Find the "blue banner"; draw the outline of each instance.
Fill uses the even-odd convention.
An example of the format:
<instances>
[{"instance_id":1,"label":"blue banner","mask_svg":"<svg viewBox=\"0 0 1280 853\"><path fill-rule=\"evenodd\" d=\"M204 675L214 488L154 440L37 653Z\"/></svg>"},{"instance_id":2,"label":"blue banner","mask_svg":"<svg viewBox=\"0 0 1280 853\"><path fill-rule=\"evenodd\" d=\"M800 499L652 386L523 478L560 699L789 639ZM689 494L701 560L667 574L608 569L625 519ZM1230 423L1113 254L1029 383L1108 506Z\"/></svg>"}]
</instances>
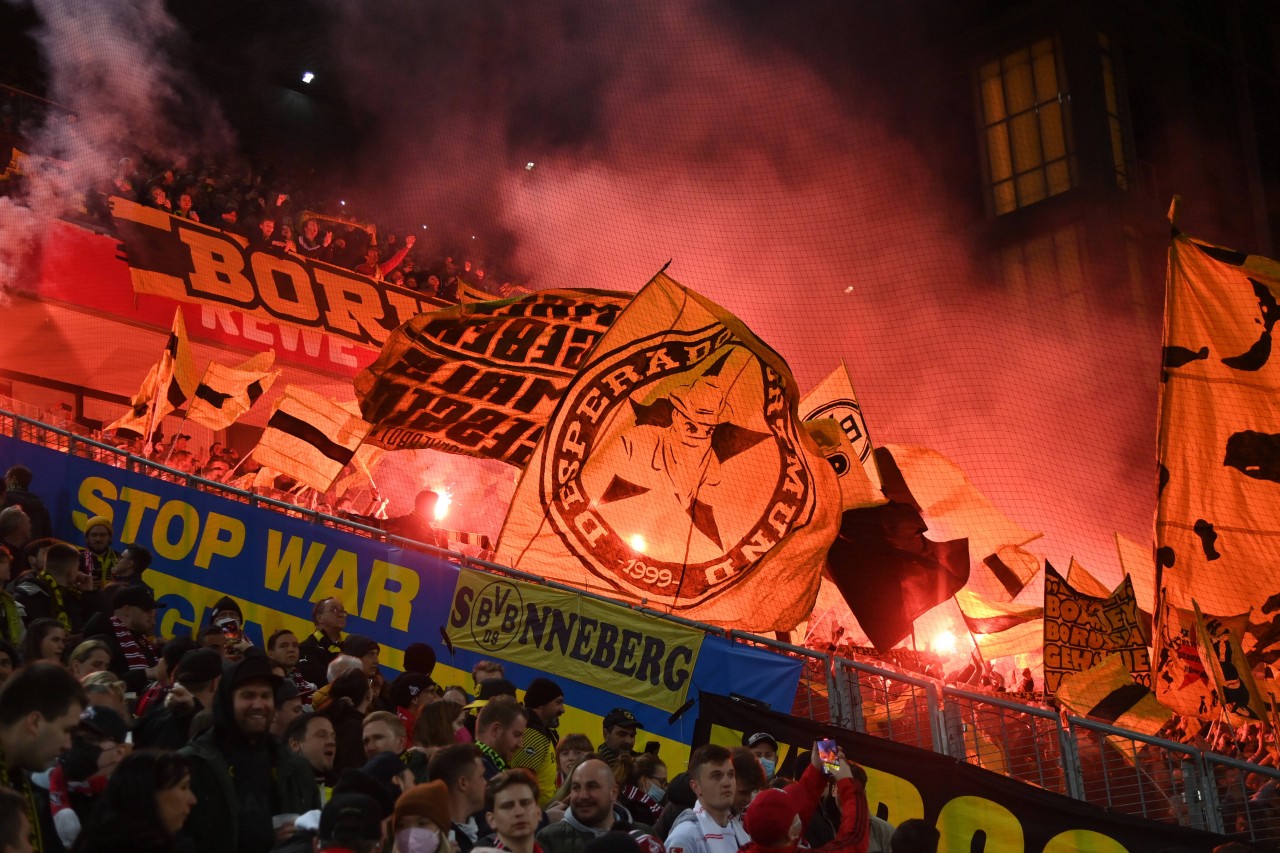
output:
<instances>
[{"instance_id":1,"label":"blue banner","mask_svg":"<svg viewBox=\"0 0 1280 853\"><path fill-rule=\"evenodd\" d=\"M646 704L608 689L608 678L591 678L592 683L571 680L561 671L545 672L504 656L503 650L477 652L445 640L461 567L446 560L152 477L7 437L0 437L0 470L21 463L34 471L33 490L43 498L53 518L55 535L80 547L88 518L101 515L113 521L115 548L134 542L152 551L155 560L144 576L165 608L157 622L161 637L193 633L208 622L214 602L228 594L243 607L246 636L259 646L278 628L291 628L302 638L313 630L310 618L314 602L330 596L341 599L348 613L346 632L370 636L382 646L381 660L390 675L403 666L403 649L415 641L429 644L437 653L436 682L475 692L469 674L477 660L502 660L508 678L521 688L538 675L550 676L563 687L568 708L560 732L583 732L599 743L602 717L614 707L630 708L645 728L638 740L657 740L669 762L687 753L696 711L669 723L671 700ZM702 691L748 695L784 712L791 710L801 670L800 660L706 634L687 678L668 679L684 698ZM618 624L653 626L653 634L669 634L679 626L622 607L591 602L591 607L616 610Z\"/></svg>"}]
</instances>

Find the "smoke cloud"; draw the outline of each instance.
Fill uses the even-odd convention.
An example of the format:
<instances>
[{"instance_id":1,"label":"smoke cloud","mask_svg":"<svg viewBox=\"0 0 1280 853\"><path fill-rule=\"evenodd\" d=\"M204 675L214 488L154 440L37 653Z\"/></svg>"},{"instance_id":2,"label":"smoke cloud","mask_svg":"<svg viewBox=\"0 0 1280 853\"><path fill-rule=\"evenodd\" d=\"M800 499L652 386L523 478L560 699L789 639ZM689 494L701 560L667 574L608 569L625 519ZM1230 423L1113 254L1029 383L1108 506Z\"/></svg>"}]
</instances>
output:
<instances>
[{"instance_id":1,"label":"smoke cloud","mask_svg":"<svg viewBox=\"0 0 1280 853\"><path fill-rule=\"evenodd\" d=\"M185 40L162 0L121 3L83 3L72 0L32 0L42 24L33 32L48 72L48 98L71 112L51 108L42 126L26 129L39 156L28 161L23 196L0 200L0 290L9 291L19 282L19 272L29 259L47 222L76 211L83 205L83 192L111 180L118 158L127 153L148 153L168 162L183 162L200 153L225 157L233 150L232 135L217 106L195 85L179 60Z\"/></svg>"},{"instance_id":2,"label":"smoke cloud","mask_svg":"<svg viewBox=\"0 0 1280 853\"><path fill-rule=\"evenodd\" d=\"M1096 256L1086 226L1071 225L1000 258L973 251L969 229L981 204L978 185L953 165L966 160L971 137L956 142L962 155L941 160L896 131L885 104L912 86L867 74L837 84L801 57L748 37L713 6L691 1L644 5L541 3L536 11L475 3L462 12L407 1L339 13L332 41L351 99L368 112L372 144L357 160L367 201L407 221L445 219L501 225L501 241L487 250L525 272L536 286L638 288L670 258L670 275L734 312L787 358L803 391L844 360L853 376L876 443L923 444L948 454L1012 519L1047 534L1037 548L1064 565L1072 554L1104 580L1120 579L1112 532L1149 543L1155 499L1154 428L1160 334L1159 303L1148 298L1161 270L1131 271L1129 258Z\"/></svg>"}]
</instances>

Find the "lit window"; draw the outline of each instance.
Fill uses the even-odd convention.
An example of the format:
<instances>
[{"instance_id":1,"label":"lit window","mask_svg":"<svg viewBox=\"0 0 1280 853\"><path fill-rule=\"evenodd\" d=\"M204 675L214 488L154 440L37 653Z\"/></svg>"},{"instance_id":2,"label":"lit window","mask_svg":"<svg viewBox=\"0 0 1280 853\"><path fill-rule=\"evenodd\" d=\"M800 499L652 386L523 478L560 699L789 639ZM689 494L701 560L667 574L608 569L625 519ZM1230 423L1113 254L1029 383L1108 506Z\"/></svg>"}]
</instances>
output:
<instances>
[{"instance_id":1,"label":"lit window","mask_svg":"<svg viewBox=\"0 0 1280 853\"><path fill-rule=\"evenodd\" d=\"M1115 52L1107 35L1099 33L1100 59L1109 129L1109 133L1116 183L1120 189L1127 189L1131 188L1130 157L1131 147L1129 143L1126 106L1123 99L1123 90L1117 83L1118 72Z\"/></svg>"},{"instance_id":2,"label":"lit window","mask_svg":"<svg viewBox=\"0 0 1280 853\"><path fill-rule=\"evenodd\" d=\"M1054 38L1047 38L979 66L977 78L989 203L997 216L1069 190L1075 183L1074 154L1070 130L1069 101L1058 58L1058 49Z\"/></svg>"}]
</instances>

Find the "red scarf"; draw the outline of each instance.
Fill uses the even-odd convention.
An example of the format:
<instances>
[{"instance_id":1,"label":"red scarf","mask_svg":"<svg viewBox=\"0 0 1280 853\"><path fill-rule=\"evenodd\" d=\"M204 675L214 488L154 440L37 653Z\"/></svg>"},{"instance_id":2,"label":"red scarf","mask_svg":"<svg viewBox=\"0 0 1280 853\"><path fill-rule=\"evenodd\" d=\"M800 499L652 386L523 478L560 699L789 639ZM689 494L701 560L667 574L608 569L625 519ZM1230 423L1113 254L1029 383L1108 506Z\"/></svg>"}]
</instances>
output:
<instances>
[{"instance_id":1,"label":"red scarf","mask_svg":"<svg viewBox=\"0 0 1280 853\"><path fill-rule=\"evenodd\" d=\"M144 640L140 643L137 635L129 629L116 617L112 616L110 621L118 644L125 661L126 667L131 670L146 670L155 664L154 652Z\"/></svg>"}]
</instances>

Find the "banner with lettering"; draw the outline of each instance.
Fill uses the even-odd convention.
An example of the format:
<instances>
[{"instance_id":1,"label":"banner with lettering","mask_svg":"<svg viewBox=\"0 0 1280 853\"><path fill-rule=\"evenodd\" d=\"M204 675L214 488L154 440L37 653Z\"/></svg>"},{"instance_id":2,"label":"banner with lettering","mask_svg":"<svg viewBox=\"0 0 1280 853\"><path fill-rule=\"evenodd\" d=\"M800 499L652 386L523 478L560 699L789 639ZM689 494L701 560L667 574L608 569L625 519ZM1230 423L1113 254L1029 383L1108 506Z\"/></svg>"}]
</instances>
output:
<instances>
[{"instance_id":1,"label":"banner with lettering","mask_svg":"<svg viewBox=\"0 0 1280 853\"><path fill-rule=\"evenodd\" d=\"M110 200L114 224L124 245L135 292L239 311L250 317L336 336L366 347L380 347L397 327L420 312L435 310L439 304L414 291L391 286L343 268L277 251L251 250L225 232L116 197Z\"/></svg>"},{"instance_id":2,"label":"banner with lettering","mask_svg":"<svg viewBox=\"0 0 1280 853\"><path fill-rule=\"evenodd\" d=\"M1122 657L1135 682L1148 688L1152 687L1149 639L1143 634L1143 624L1131 581L1127 576L1107 598L1100 598L1086 595L1072 588L1053 566L1046 562L1044 594L1044 670L1046 695L1053 695L1064 675L1089 669L1111 652Z\"/></svg>"},{"instance_id":3,"label":"banner with lettering","mask_svg":"<svg viewBox=\"0 0 1280 853\"><path fill-rule=\"evenodd\" d=\"M356 376L355 389L365 420L375 426L366 442L388 449L431 449L501 460L522 467L527 463L557 402L600 338L631 299L631 294L599 290L546 290L520 298L462 305L416 317L391 334L374 364Z\"/></svg>"},{"instance_id":4,"label":"banner with lettering","mask_svg":"<svg viewBox=\"0 0 1280 853\"><path fill-rule=\"evenodd\" d=\"M464 569L459 574L449 619L449 635L454 644L484 654L501 653L505 658L579 681L607 686L616 693L672 712L683 704L705 632L569 592Z\"/></svg>"},{"instance_id":5,"label":"banner with lettering","mask_svg":"<svg viewBox=\"0 0 1280 853\"><path fill-rule=\"evenodd\" d=\"M1227 840L1223 837L1154 820L1147 820L1108 810L949 757L864 734L754 707L722 695L700 694L698 701L699 716L694 745L712 742L726 746L740 745L742 733L767 732L779 742L780 774L799 775L799 761L820 738L831 738L868 771L867 794L871 812L897 826L907 819L923 819L936 827L941 835L938 851L983 851L1003 853L1067 853L1071 851L1126 853L1166 850L1207 853ZM1141 795L1150 812L1173 822L1186 807L1143 781Z\"/></svg>"},{"instance_id":6,"label":"banner with lettering","mask_svg":"<svg viewBox=\"0 0 1280 853\"><path fill-rule=\"evenodd\" d=\"M313 602L329 596L340 597L348 613L346 632L372 636L382 647L381 661L390 671L403 668L403 650L414 641L431 645L439 660L433 676L442 685L456 684L474 693L470 670L481 658L502 661L508 677L521 689L540 674L559 682L570 707L559 729L599 737L603 716L617 706L631 709L645 727L645 738L660 742L665 760L678 762L687 752L693 729L693 714L669 720L692 689L740 693L789 711L796 693L802 664L798 660L719 637L702 635L699 643L692 630L599 601L571 601L573 594L520 587L524 611L504 628L509 612L500 609L494 642L486 645L479 613L486 603L484 575L436 557L131 471L10 438L0 436L0 471L21 463L36 473L35 485L51 512L56 537L81 545L86 520L99 514L113 521L115 547L134 542L153 551L155 559L144 576L163 605L157 629L162 637L196 632L210 620L214 603L226 594L241 604L247 636L259 647L276 628L292 628L300 637L310 633ZM449 618L464 611L463 600L473 611L463 623L482 628L479 642ZM617 633L615 657L599 647Z\"/></svg>"}]
</instances>

